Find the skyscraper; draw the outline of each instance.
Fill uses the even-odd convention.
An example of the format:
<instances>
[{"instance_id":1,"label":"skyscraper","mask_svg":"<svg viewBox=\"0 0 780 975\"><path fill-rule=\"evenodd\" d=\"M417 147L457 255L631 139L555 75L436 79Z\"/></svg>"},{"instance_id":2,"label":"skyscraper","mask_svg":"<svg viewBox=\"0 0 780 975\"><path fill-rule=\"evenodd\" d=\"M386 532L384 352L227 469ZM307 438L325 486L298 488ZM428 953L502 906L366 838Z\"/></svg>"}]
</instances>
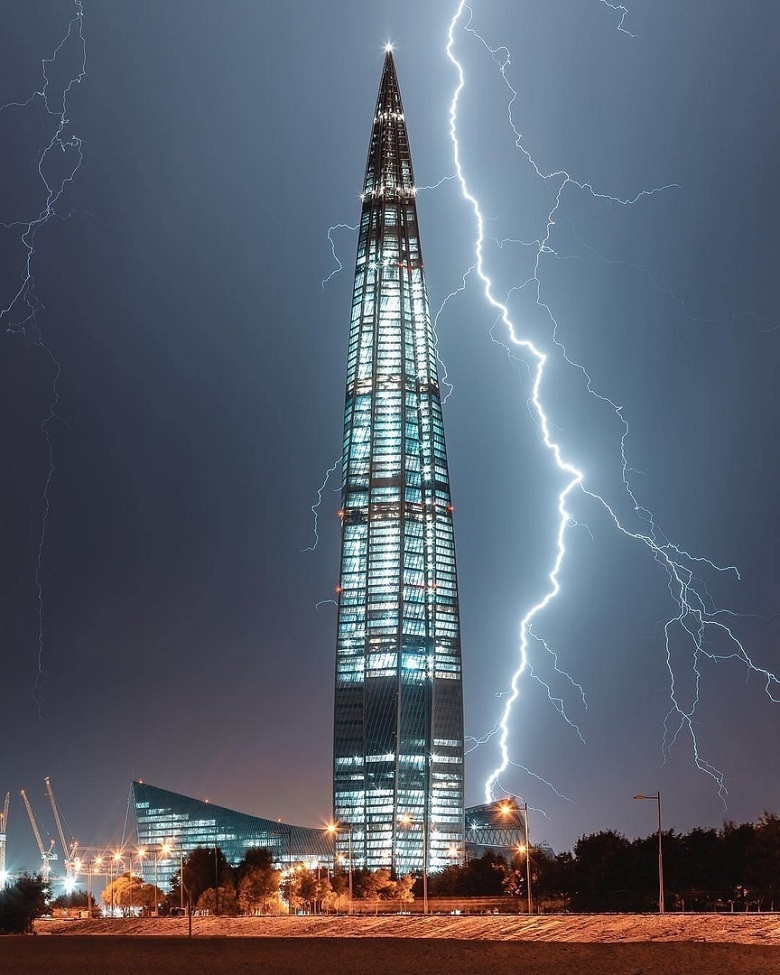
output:
<instances>
[{"instance_id":1,"label":"skyscraper","mask_svg":"<svg viewBox=\"0 0 780 975\"><path fill-rule=\"evenodd\" d=\"M342 543L339 594L334 731L334 815L341 827L339 848L346 856L350 845L355 865L406 871L437 870L462 858L464 836L463 717L459 620L452 508L433 331L423 271L412 164L403 108L392 53L387 50L373 122L363 189L349 337L342 470Z\"/></svg>"}]
</instances>

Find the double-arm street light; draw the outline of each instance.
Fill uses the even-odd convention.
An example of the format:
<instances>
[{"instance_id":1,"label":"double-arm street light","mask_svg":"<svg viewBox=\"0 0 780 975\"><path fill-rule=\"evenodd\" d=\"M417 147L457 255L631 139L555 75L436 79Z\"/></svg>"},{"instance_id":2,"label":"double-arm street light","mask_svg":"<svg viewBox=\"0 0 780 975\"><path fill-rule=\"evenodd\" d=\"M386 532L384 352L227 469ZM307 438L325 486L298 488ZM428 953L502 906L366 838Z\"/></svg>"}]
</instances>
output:
<instances>
[{"instance_id":1,"label":"double-arm street light","mask_svg":"<svg viewBox=\"0 0 780 975\"><path fill-rule=\"evenodd\" d=\"M526 869L527 901L527 911L529 915L532 913L532 896L531 849L529 839L529 815L528 804L526 800L521 808L523 812L524 830L524 838L525 842L517 847L517 853L525 853ZM517 811L518 807L515 799L511 798L499 805L499 811L501 815L506 816Z\"/></svg>"},{"instance_id":2,"label":"double-arm street light","mask_svg":"<svg viewBox=\"0 0 780 975\"><path fill-rule=\"evenodd\" d=\"M349 904L349 913L353 914L353 861L352 832L353 828L352 824L341 824L331 823L326 826L326 832L335 838L338 833L345 832L348 834L348 882ZM334 859L334 868L335 866L335 857Z\"/></svg>"},{"instance_id":3,"label":"double-arm street light","mask_svg":"<svg viewBox=\"0 0 780 975\"><path fill-rule=\"evenodd\" d=\"M664 897L663 862L662 833L661 802L660 789L657 794L651 795L638 794L633 796L633 800L649 800L657 802L658 820L657 836L658 838L658 880L659 884L658 905L659 913L665 913Z\"/></svg>"}]
</instances>

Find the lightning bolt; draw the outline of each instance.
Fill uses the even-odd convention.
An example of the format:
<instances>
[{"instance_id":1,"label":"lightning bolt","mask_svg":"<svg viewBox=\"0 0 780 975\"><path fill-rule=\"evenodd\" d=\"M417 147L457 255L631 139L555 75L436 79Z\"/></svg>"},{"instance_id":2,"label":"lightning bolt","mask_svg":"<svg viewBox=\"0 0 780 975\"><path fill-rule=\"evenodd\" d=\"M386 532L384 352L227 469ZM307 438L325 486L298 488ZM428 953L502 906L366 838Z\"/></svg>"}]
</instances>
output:
<instances>
[{"instance_id":1,"label":"lightning bolt","mask_svg":"<svg viewBox=\"0 0 780 975\"><path fill-rule=\"evenodd\" d=\"M337 266L321 281L321 287L323 292L326 286L333 277L343 269L343 264L336 251L335 242L332 235L335 230L346 229L354 232L358 229L358 225L352 225L344 223L339 223L328 228L326 236L329 242L332 256Z\"/></svg>"},{"instance_id":2,"label":"lightning bolt","mask_svg":"<svg viewBox=\"0 0 780 975\"><path fill-rule=\"evenodd\" d=\"M73 87L79 85L86 72L86 45L83 30L83 0L74 0L74 13L68 24L66 33L50 57L41 60L42 86L22 102L10 102L0 106L0 114L16 109L23 110L38 102L52 121L47 141L39 148L37 169L42 189L42 203L37 212L28 219L0 223L3 230L14 231L25 255L18 288L0 311L0 319L9 333L24 335L50 359L54 372L48 412L39 426L46 445L46 470L41 501L40 533L35 561L34 580L37 604L37 669L33 692L40 716L42 703L42 686L45 679L44 664L44 600L42 573L47 521L50 511L50 489L55 470L53 444L50 431L51 424L61 418L56 414L60 396L58 388L62 367L52 346L43 339L37 315L45 307L35 292L34 263L36 234L57 214L57 207L67 187L72 182L82 163L82 142L78 136L69 133L68 99ZM60 95L51 91L50 68L69 44L75 44L79 52L77 72L65 84ZM65 174L55 179L50 175L49 168L53 162L56 172L58 154L65 162Z\"/></svg>"},{"instance_id":3,"label":"lightning bolt","mask_svg":"<svg viewBox=\"0 0 780 975\"><path fill-rule=\"evenodd\" d=\"M317 492L317 501L310 507L313 517L313 530L314 540L312 544L301 550L303 552L310 552L315 551L319 544L320 537L318 528L319 516L319 511L323 498L323 493L331 476L340 465L342 461L342 455L340 454L333 464L327 469L322 482Z\"/></svg>"},{"instance_id":4,"label":"lightning bolt","mask_svg":"<svg viewBox=\"0 0 780 975\"><path fill-rule=\"evenodd\" d=\"M554 460L563 484L557 495L558 518L553 547L554 553L544 596L527 610L520 621L519 663L513 675L497 725L481 742L497 737L501 761L485 782L485 801L494 800L501 776L511 765L529 772L510 758L510 719L524 673L537 678L529 659L529 640L534 640L552 655L554 670L572 683L585 703L583 687L558 667L558 657L533 629L535 622L561 593L560 575L565 558L567 532L578 524L568 505L575 492L582 495L605 513L620 536L640 544L664 571L675 610L664 626L664 644L669 683L670 706L663 724L662 757L664 761L683 731L690 739L695 767L713 779L724 805L727 792L723 773L701 754L693 724L700 698L700 660L736 661L764 681L764 688L771 701L779 701L780 681L773 673L757 665L722 617L736 614L708 606L709 594L695 574L699 567L738 574L734 566L720 566L669 541L656 524L651 512L640 503L631 485L626 445L629 429L620 405L596 390L586 369L569 357L558 337L558 323L542 292L540 264L544 255L556 256L550 240L565 190L569 187L626 207L663 191L681 187L674 183L637 192L632 198L622 198L596 190L590 181L577 180L564 170L544 173L524 145L511 113L517 94L506 75L511 61L508 47L492 48L471 25L473 14L465 0L460 1L448 27L446 53L456 72L457 82L449 108L449 130L456 173L463 197L473 213L475 229L473 266L489 306L497 312L496 323L503 324L508 344L501 343L514 358L517 349L526 361L533 385L528 405L542 443ZM516 145L540 180L555 185L553 204L547 215L545 231L537 242L532 274L517 290L532 288L537 302L552 326L552 346L567 364L579 372L589 394L611 409L622 427L619 447L622 484L640 527L633 531L622 523L612 504L585 483L585 473L565 457L543 403L545 369L551 353L540 348L516 329L506 301L499 300L486 268L486 221L476 196L471 192L462 165L458 126L458 106L466 83L464 69L455 55L455 31L468 13L461 29L472 36L491 54L510 93L507 110ZM686 647L695 686L687 704L678 691L679 674L673 658L675 642L681 640ZM581 739L579 728L567 717L562 699L555 698L549 686L544 682L550 701ZM628 10L623 6L600 1L622 15L617 30L634 37L624 26Z\"/></svg>"},{"instance_id":5,"label":"lightning bolt","mask_svg":"<svg viewBox=\"0 0 780 975\"><path fill-rule=\"evenodd\" d=\"M462 278L461 285L446 296L442 302L433 320L432 326L434 339L434 350L438 365L441 366L440 379L441 384L449 388L442 400L442 404L446 403L454 391L454 386L449 381L448 373L446 365L440 355L439 349L438 328L438 322L440 317L449 303L459 295L465 291L467 286L467 280L474 267L473 265L463 274Z\"/></svg>"}]
</instances>

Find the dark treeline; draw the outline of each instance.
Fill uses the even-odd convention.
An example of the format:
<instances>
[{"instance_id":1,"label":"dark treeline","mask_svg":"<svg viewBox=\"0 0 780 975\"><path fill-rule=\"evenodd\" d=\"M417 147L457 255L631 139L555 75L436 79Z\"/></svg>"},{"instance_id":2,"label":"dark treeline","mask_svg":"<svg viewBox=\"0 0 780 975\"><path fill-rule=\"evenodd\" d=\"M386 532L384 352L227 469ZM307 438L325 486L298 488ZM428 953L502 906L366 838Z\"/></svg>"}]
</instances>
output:
<instances>
[{"instance_id":1,"label":"dark treeline","mask_svg":"<svg viewBox=\"0 0 780 975\"><path fill-rule=\"evenodd\" d=\"M694 829L683 835L672 830L663 832L663 856L666 910L710 911L715 910L780 910L780 817L766 813L754 824L725 823L721 829ZM531 869L534 909L546 911L652 911L658 908L658 834L634 840L610 829L580 837L573 850L552 857L532 848ZM521 854L510 862L490 853L461 867L452 867L429 879L430 896L496 895L502 893L523 898L527 897L525 856Z\"/></svg>"}]
</instances>

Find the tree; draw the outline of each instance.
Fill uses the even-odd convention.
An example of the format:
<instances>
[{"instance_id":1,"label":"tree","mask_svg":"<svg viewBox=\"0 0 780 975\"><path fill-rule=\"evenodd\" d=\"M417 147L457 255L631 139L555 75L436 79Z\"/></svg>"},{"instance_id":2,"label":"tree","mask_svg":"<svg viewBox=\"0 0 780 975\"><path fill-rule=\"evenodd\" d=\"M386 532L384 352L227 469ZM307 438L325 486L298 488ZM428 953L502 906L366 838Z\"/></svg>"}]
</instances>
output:
<instances>
[{"instance_id":1,"label":"tree","mask_svg":"<svg viewBox=\"0 0 780 975\"><path fill-rule=\"evenodd\" d=\"M270 863L266 866L249 866L242 869L239 865L239 872L241 876L238 887L238 900L242 911L247 914L261 914L270 913L273 907L278 906L281 871L273 869Z\"/></svg>"},{"instance_id":2,"label":"tree","mask_svg":"<svg viewBox=\"0 0 780 975\"><path fill-rule=\"evenodd\" d=\"M412 874L408 874L395 881L393 886L392 897L398 899L402 907L406 907L413 902L414 898L413 888L415 883L416 877Z\"/></svg>"},{"instance_id":3,"label":"tree","mask_svg":"<svg viewBox=\"0 0 780 975\"><path fill-rule=\"evenodd\" d=\"M331 907L338 911L346 911L349 907L349 875L347 871L340 870L334 872L331 883L332 894L328 898L328 907Z\"/></svg>"},{"instance_id":4,"label":"tree","mask_svg":"<svg viewBox=\"0 0 780 975\"><path fill-rule=\"evenodd\" d=\"M216 914L230 916L237 916L241 911L235 888L231 885L216 888L210 888L204 891L197 900L196 909L211 914Z\"/></svg>"},{"instance_id":5,"label":"tree","mask_svg":"<svg viewBox=\"0 0 780 975\"><path fill-rule=\"evenodd\" d=\"M234 871L219 848L211 847L197 847L188 854L183 863L183 880L185 890L194 906L205 890L228 886L235 886ZM178 874L172 880L171 902L176 903L180 896L180 882Z\"/></svg>"},{"instance_id":6,"label":"tree","mask_svg":"<svg viewBox=\"0 0 780 975\"><path fill-rule=\"evenodd\" d=\"M89 898L87 892L79 889L68 893L64 893L55 898L51 903L52 908L67 909L85 909L89 907Z\"/></svg>"},{"instance_id":7,"label":"tree","mask_svg":"<svg viewBox=\"0 0 780 975\"><path fill-rule=\"evenodd\" d=\"M112 905L126 913L133 909L152 910L165 900L165 894L153 884L147 884L139 877L125 873L116 878L102 891L101 898L106 906Z\"/></svg>"},{"instance_id":8,"label":"tree","mask_svg":"<svg viewBox=\"0 0 780 975\"><path fill-rule=\"evenodd\" d=\"M770 909L774 909L774 902L777 897L780 883L780 817L765 811L759 818L752 841L747 849L748 868L747 875L748 881L759 897L768 897L770 902Z\"/></svg>"},{"instance_id":9,"label":"tree","mask_svg":"<svg viewBox=\"0 0 780 975\"><path fill-rule=\"evenodd\" d=\"M606 830L581 837L574 846L575 865L574 869L576 886L572 902L576 909L589 911L626 910L626 895L632 882L631 845L624 835L612 830Z\"/></svg>"},{"instance_id":10,"label":"tree","mask_svg":"<svg viewBox=\"0 0 780 975\"><path fill-rule=\"evenodd\" d=\"M273 858L271 852L266 848L253 847L246 850L244 856L237 866L236 871L239 880L243 877L246 872L253 869L268 870L273 869Z\"/></svg>"},{"instance_id":11,"label":"tree","mask_svg":"<svg viewBox=\"0 0 780 975\"><path fill-rule=\"evenodd\" d=\"M538 898L547 900L553 905L566 909L574 889L575 880L574 873L575 862L572 853L565 851L551 858L544 856L537 859L538 873L534 879L534 888Z\"/></svg>"},{"instance_id":12,"label":"tree","mask_svg":"<svg viewBox=\"0 0 780 975\"><path fill-rule=\"evenodd\" d=\"M354 881L354 893L358 899L375 901L375 909L378 913L379 901L390 899L394 895L395 884L388 869L379 869L373 872L366 870L357 871Z\"/></svg>"},{"instance_id":13,"label":"tree","mask_svg":"<svg viewBox=\"0 0 780 975\"><path fill-rule=\"evenodd\" d=\"M46 912L49 887L40 875L29 876L25 874L0 892L0 933L12 933L21 934L31 932L34 920Z\"/></svg>"}]
</instances>

